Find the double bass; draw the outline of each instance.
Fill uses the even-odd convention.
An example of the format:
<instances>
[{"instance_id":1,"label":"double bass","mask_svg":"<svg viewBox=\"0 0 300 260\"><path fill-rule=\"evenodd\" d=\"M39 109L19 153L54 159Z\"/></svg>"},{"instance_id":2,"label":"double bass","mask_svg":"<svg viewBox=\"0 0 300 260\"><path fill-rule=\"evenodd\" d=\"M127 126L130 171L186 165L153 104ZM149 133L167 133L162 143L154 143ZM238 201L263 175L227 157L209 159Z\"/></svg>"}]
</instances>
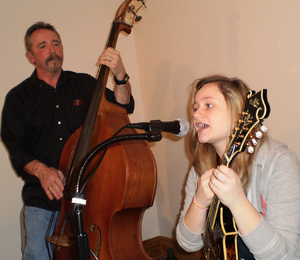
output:
<instances>
[{"instance_id":1,"label":"double bass","mask_svg":"<svg viewBox=\"0 0 300 260\"><path fill-rule=\"evenodd\" d=\"M113 260L138 259L151 260L143 248L141 234L142 220L145 210L153 205L155 196L157 175L155 160L146 142L142 140L130 140L114 143L95 155L89 162L84 172L83 176L79 176L82 165L89 153L98 145L109 139L121 128L129 124L129 120L125 109L107 101L104 94L110 70L103 64L99 69L96 83L84 123L69 139L62 152L59 169L65 173L66 184L59 218L52 236L46 239L54 246L53 255L54 259L98 259ZM145 0L127 0L122 3L117 12L105 47L115 48L120 31L130 34L134 21L141 20L137 13L145 5ZM79 201L85 201L87 204L75 211L76 206L72 202L74 193L85 197L79 197ZM133 135L137 132L132 129L125 128L121 133L125 135ZM78 227L85 231L78 233Z\"/></svg>"}]
</instances>

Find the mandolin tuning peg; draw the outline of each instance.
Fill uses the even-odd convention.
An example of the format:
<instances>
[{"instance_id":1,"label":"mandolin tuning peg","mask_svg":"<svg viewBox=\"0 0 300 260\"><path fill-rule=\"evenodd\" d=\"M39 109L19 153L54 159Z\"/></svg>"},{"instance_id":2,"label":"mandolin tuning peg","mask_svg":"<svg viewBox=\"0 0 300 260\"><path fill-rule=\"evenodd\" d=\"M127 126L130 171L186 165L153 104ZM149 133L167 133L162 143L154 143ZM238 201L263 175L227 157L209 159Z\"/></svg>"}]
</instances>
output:
<instances>
[{"instance_id":1,"label":"mandolin tuning peg","mask_svg":"<svg viewBox=\"0 0 300 260\"><path fill-rule=\"evenodd\" d=\"M261 126L260 128L262 132L267 132L268 128L266 126L262 125Z\"/></svg>"},{"instance_id":2,"label":"mandolin tuning peg","mask_svg":"<svg viewBox=\"0 0 300 260\"><path fill-rule=\"evenodd\" d=\"M250 144L247 148L247 152L250 154L252 154L254 151L254 149Z\"/></svg>"},{"instance_id":3,"label":"mandolin tuning peg","mask_svg":"<svg viewBox=\"0 0 300 260\"><path fill-rule=\"evenodd\" d=\"M257 142L255 138L251 138L251 142L255 147L257 144Z\"/></svg>"},{"instance_id":4,"label":"mandolin tuning peg","mask_svg":"<svg viewBox=\"0 0 300 260\"><path fill-rule=\"evenodd\" d=\"M255 133L256 138L260 139L262 136L262 132L258 131Z\"/></svg>"}]
</instances>

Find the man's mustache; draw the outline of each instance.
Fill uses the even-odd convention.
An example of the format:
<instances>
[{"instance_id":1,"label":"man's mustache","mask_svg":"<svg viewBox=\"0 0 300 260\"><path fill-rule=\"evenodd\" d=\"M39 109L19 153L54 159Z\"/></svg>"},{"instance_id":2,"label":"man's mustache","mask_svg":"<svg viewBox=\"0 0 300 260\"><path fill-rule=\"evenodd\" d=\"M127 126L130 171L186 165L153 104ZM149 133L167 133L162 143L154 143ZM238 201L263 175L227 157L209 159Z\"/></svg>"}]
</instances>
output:
<instances>
[{"instance_id":1,"label":"man's mustache","mask_svg":"<svg viewBox=\"0 0 300 260\"><path fill-rule=\"evenodd\" d=\"M61 57L56 54L51 54L46 60L45 62L46 64L51 61L53 60L57 60L61 62L62 64L62 57Z\"/></svg>"}]
</instances>

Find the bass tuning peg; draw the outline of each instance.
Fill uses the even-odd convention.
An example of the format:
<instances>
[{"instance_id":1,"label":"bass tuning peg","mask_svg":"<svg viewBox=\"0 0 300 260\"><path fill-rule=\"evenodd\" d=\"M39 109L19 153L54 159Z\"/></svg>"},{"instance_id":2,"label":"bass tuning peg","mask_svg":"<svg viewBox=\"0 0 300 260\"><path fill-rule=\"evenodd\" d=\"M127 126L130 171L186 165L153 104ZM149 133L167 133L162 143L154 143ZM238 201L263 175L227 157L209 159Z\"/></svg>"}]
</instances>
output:
<instances>
[{"instance_id":1,"label":"bass tuning peg","mask_svg":"<svg viewBox=\"0 0 300 260\"><path fill-rule=\"evenodd\" d=\"M146 4L145 6L145 1L143 0L139 0L137 1L141 1L144 7L147 9Z\"/></svg>"},{"instance_id":2,"label":"bass tuning peg","mask_svg":"<svg viewBox=\"0 0 300 260\"><path fill-rule=\"evenodd\" d=\"M129 8L130 12L132 12L132 13L135 17L135 21L137 22L141 20L142 18L142 17L137 15L134 10L136 9L134 8L136 7L132 6L127 7Z\"/></svg>"}]
</instances>

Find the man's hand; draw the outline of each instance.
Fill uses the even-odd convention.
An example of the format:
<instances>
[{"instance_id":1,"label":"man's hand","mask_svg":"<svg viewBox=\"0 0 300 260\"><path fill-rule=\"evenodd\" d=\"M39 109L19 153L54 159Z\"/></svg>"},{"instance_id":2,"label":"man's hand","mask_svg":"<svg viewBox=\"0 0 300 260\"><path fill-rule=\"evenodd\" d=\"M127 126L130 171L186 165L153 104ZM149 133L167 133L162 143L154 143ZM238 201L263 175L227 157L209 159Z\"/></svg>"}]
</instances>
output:
<instances>
[{"instance_id":1,"label":"man's hand","mask_svg":"<svg viewBox=\"0 0 300 260\"><path fill-rule=\"evenodd\" d=\"M35 160L25 165L24 170L28 173L37 177L40 181L41 185L49 199L52 200L55 198L57 200L61 199L63 196L64 185L65 183L64 176L62 172L52 167L48 167L44 164L38 161L39 160Z\"/></svg>"},{"instance_id":2,"label":"man's hand","mask_svg":"<svg viewBox=\"0 0 300 260\"><path fill-rule=\"evenodd\" d=\"M98 60L97 64L101 64L105 65L110 68L114 76L120 81L124 79L126 71L121 58L120 52L110 47L109 47L102 53Z\"/></svg>"},{"instance_id":3,"label":"man's hand","mask_svg":"<svg viewBox=\"0 0 300 260\"><path fill-rule=\"evenodd\" d=\"M124 79L126 72L119 51L116 50L110 47L103 52L99 58L97 63L98 65L102 64L105 65L110 68L111 71L116 78L117 80L121 81ZM128 104L130 103L131 93L131 87L129 82L126 83L128 84L120 85L116 85L115 89L114 90L115 97L118 103L123 104Z\"/></svg>"}]
</instances>

